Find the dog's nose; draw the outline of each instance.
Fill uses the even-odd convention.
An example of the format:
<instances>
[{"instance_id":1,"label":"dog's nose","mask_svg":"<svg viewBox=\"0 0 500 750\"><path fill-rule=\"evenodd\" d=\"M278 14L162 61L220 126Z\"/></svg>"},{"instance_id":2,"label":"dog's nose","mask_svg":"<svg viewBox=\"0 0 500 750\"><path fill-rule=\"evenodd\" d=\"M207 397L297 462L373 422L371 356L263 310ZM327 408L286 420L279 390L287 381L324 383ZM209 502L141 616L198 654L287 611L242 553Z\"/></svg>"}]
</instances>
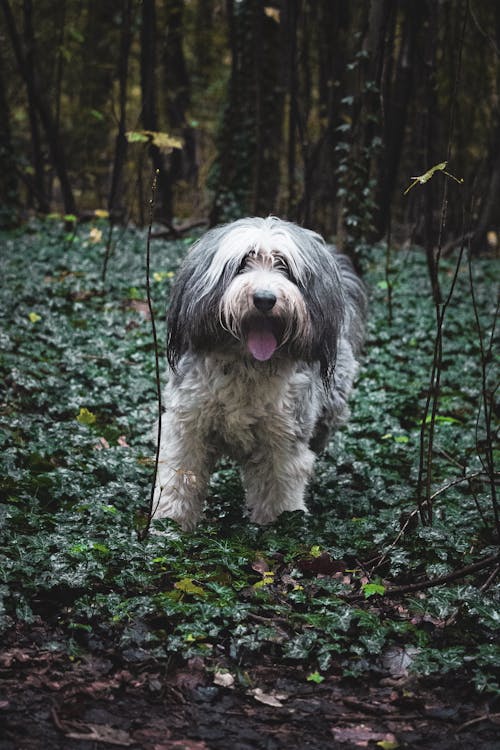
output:
<instances>
[{"instance_id":1,"label":"dog's nose","mask_svg":"<svg viewBox=\"0 0 500 750\"><path fill-rule=\"evenodd\" d=\"M253 301L255 306L259 311L264 312L269 312L275 305L277 300L276 295L272 292L267 290L259 289L254 292L253 297Z\"/></svg>"}]
</instances>

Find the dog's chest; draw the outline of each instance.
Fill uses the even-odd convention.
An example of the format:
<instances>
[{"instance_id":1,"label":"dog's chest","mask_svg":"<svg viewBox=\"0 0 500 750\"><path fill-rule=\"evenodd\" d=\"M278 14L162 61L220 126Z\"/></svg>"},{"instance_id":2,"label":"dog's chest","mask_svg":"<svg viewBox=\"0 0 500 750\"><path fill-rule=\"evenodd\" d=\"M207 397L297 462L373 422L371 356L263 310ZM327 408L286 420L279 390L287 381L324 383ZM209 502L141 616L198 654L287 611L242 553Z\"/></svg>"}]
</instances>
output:
<instances>
[{"instance_id":1,"label":"dog's chest","mask_svg":"<svg viewBox=\"0 0 500 750\"><path fill-rule=\"evenodd\" d=\"M317 401L313 384L307 373L287 370L279 372L265 371L245 367L239 363L227 362L220 363L208 358L195 365L183 380L181 388L184 393L183 404L185 420L188 405L189 417L199 435L203 435L208 443L219 446L220 451L236 458L248 455L264 443L299 438L312 430L317 410Z\"/></svg>"}]
</instances>

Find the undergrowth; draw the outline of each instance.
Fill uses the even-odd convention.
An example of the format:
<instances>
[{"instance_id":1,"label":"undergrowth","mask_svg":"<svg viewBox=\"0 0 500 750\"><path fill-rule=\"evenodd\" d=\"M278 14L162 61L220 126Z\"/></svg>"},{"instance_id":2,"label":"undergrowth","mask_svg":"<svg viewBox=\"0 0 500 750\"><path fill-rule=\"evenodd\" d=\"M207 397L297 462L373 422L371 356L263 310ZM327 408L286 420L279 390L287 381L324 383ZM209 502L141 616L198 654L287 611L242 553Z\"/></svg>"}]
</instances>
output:
<instances>
[{"instance_id":1,"label":"undergrowth","mask_svg":"<svg viewBox=\"0 0 500 750\"><path fill-rule=\"evenodd\" d=\"M260 661L292 664L318 681L330 671L355 676L363 672L437 674L459 671L474 681L478 689L499 692L498 667L500 661L498 587L488 569L446 584L391 596L389 587L442 576L496 552L489 485L482 472L481 380L478 345L465 262L445 325L443 386L437 418L433 460L435 490L433 526L420 526L415 510L415 485L418 469L420 424L431 362L435 320L423 253L417 249L398 253L393 261L393 322L388 322L383 247L364 249L363 258L371 300L369 332L349 425L333 438L327 453L318 462L308 501L311 515L285 514L273 526L261 528L249 523L242 515L242 490L235 467L223 463L213 477L205 520L193 534L181 533L174 523L162 523L165 534L140 541L147 519L154 451L155 391L153 346L144 289L144 233L116 230L105 286L101 281L106 227L83 227L69 236L59 224L48 221L2 236L0 370L3 392L0 415L0 629L46 622L54 629L53 647L69 649L73 656L111 641L135 660L206 656L206 663L242 671ZM152 287L159 328L164 340L163 314L172 277L190 240L153 244ZM486 332L494 317L494 271L488 259L474 259L473 272L481 319ZM442 284L447 285L453 266L444 263ZM468 482L454 482L465 474L477 475Z\"/></svg>"}]
</instances>

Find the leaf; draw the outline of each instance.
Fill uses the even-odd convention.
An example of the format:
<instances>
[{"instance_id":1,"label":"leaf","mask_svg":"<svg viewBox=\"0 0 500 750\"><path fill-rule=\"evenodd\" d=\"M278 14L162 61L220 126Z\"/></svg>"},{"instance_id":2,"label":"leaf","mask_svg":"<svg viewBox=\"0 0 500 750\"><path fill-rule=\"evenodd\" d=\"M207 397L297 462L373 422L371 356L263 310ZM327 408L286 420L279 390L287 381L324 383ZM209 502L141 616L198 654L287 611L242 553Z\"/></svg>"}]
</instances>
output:
<instances>
[{"instance_id":1,"label":"leaf","mask_svg":"<svg viewBox=\"0 0 500 750\"><path fill-rule=\"evenodd\" d=\"M131 143L143 142L148 142L149 139L145 132L137 131L127 131L126 134L127 141Z\"/></svg>"},{"instance_id":2,"label":"leaf","mask_svg":"<svg viewBox=\"0 0 500 750\"><path fill-rule=\"evenodd\" d=\"M94 212L94 216L97 218L105 219L109 218L109 211L102 209L95 209Z\"/></svg>"},{"instance_id":3,"label":"leaf","mask_svg":"<svg viewBox=\"0 0 500 750\"><path fill-rule=\"evenodd\" d=\"M184 578L174 583L174 588L186 594L197 596L205 596L206 594L202 587L194 583L192 578Z\"/></svg>"},{"instance_id":4,"label":"leaf","mask_svg":"<svg viewBox=\"0 0 500 750\"><path fill-rule=\"evenodd\" d=\"M81 407L78 415L76 416L76 420L81 424L90 425L95 423L97 418L94 414L85 407Z\"/></svg>"},{"instance_id":5,"label":"leaf","mask_svg":"<svg viewBox=\"0 0 500 750\"><path fill-rule=\"evenodd\" d=\"M453 417L440 415L435 415L434 417L430 414L425 417L425 424L429 424L433 422L447 424L461 424L461 421Z\"/></svg>"},{"instance_id":6,"label":"leaf","mask_svg":"<svg viewBox=\"0 0 500 750\"><path fill-rule=\"evenodd\" d=\"M376 743L377 746L382 748L382 750L395 750L399 747L399 743L395 740L381 740Z\"/></svg>"},{"instance_id":7,"label":"leaf","mask_svg":"<svg viewBox=\"0 0 500 750\"><path fill-rule=\"evenodd\" d=\"M261 581L256 582L253 586L254 589L258 589L274 583L274 575L275 575L273 571L266 571L263 573L263 577Z\"/></svg>"},{"instance_id":8,"label":"leaf","mask_svg":"<svg viewBox=\"0 0 500 750\"><path fill-rule=\"evenodd\" d=\"M155 272L153 273L153 277L154 281L159 282L160 282L166 279L170 279L174 277L174 272L170 271L165 271L161 272Z\"/></svg>"},{"instance_id":9,"label":"leaf","mask_svg":"<svg viewBox=\"0 0 500 750\"><path fill-rule=\"evenodd\" d=\"M145 130L139 131L128 131L126 134L127 140L132 143L137 142L148 142L154 145L164 151L169 152L173 149L182 149L183 143L181 139L171 136L165 132Z\"/></svg>"},{"instance_id":10,"label":"leaf","mask_svg":"<svg viewBox=\"0 0 500 750\"><path fill-rule=\"evenodd\" d=\"M317 684L321 684L324 680L325 678L317 671L311 673L306 677L307 681L316 683Z\"/></svg>"},{"instance_id":11,"label":"leaf","mask_svg":"<svg viewBox=\"0 0 500 750\"><path fill-rule=\"evenodd\" d=\"M101 242L103 234L101 230L95 227L94 227L90 230L89 234L89 238L91 242L95 244Z\"/></svg>"},{"instance_id":12,"label":"leaf","mask_svg":"<svg viewBox=\"0 0 500 750\"><path fill-rule=\"evenodd\" d=\"M276 693L264 693L261 688L256 688L250 691L254 698L259 702L269 706L278 707L282 707L283 705L282 701L287 697L282 694Z\"/></svg>"},{"instance_id":13,"label":"leaf","mask_svg":"<svg viewBox=\"0 0 500 750\"><path fill-rule=\"evenodd\" d=\"M310 553L312 557L316 558L320 557L321 553L321 547L318 545L313 545L310 549Z\"/></svg>"},{"instance_id":14,"label":"leaf","mask_svg":"<svg viewBox=\"0 0 500 750\"><path fill-rule=\"evenodd\" d=\"M383 585L375 583L366 583L361 588L366 599L374 595L383 595L386 589Z\"/></svg>"},{"instance_id":15,"label":"leaf","mask_svg":"<svg viewBox=\"0 0 500 750\"><path fill-rule=\"evenodd\" d=\"M445 161L435 165L421 175L409 178L413 181L408 188L404 191L403 195L406 195L415 185L419 184L424 184L430 180L434 174L438 171L442 171L444 174L460 184L463 183L463 178L458 178L446 171L447 161Z\"/></svg>"},{"instance_id":16,"label":"leaf","mask_svg":"<svg viewBox=\"0 0 500 750\"><path fill-rule=\"evenodd\" d=\"M42 318L38 313L34 312L30 312L28 315L30 322L34 324L41 320Z\"/></svg>"},{"instance_id":17,"label":"leaf","mask_svg":"<svg viewBox=\"0 0 500 750\"><path fill-rule=\"evenodd\" d=\"M214 684L222 687L229 688L234 688L235 679L233 675L228 672L215 671L214 678L213 680Z\"/></svg>"}]
</instances>

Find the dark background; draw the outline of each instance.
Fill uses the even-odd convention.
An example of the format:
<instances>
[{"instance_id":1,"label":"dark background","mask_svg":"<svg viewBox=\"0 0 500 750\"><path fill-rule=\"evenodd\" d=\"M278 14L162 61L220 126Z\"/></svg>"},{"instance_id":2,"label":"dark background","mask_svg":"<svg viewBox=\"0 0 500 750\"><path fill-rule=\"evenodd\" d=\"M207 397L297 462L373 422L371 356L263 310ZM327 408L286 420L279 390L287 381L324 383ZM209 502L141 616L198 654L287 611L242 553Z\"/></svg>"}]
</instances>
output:
<instances>
[{"instance_id":1,"label":"dark background","mask_svg":"<svg viewBox=\"0 0 500 750\"><path fill-rule=\"evenodd\" d=\"M69 214L84 218L96 209L109 212L113 221L147 223L153 164L159 175L154 217L173 230L199 219L215 223L248 214L280 214L335 237L344 248L391 234L397 242L409 238L422 243L452 243L468 231L475 250L495 245L500 209L500 117L499 96L500 4L494 0L285 0L267 3L254 0L109 0L105 2L73 0L0 0L0 215L3 226L14 225L34 212ZM437 171L424 190L418 184L404 197L412 178L446 160L450 173L465 180L461 185ZM126 132L166 133L182 139L182 149L166 149L157 136L145 135L130 143Z\"/></svg>"}]
</instances>

